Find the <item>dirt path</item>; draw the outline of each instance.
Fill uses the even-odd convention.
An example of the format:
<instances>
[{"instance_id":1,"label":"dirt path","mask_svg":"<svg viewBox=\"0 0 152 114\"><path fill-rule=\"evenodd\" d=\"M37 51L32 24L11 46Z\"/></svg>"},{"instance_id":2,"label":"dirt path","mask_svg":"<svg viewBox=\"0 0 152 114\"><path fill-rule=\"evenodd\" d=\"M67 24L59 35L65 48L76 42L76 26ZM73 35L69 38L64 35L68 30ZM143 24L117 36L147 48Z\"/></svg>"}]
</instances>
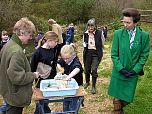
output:
<instances>
[{"instance_id":1,"label":"dirt path","mask_svg":"<svg viewBox=\"0 0 152 114\"><path fill-rule=\"evenodd\" d=\"M112 106L112 102L111 97L110 99L107 93L109 82L109 78L107 77L110 77L106 75L106 72L104 76L99 74L99 76L97 80L97 94L92 95L90 92L91 88L91 86L88 86L90 87L86 89L87 95L85 96L84 105L86 106L82 107L81 108L82 112L84 112L84 114L111 114ZM112 62L111 64L110 52L110 48L108 47L104 49L104 55L101 62L99 66L98 72L107 71L111 71L111 66ZM78 48L78 55L81 61L82 61L82 48Z\"/></svg>"}]
</instances>

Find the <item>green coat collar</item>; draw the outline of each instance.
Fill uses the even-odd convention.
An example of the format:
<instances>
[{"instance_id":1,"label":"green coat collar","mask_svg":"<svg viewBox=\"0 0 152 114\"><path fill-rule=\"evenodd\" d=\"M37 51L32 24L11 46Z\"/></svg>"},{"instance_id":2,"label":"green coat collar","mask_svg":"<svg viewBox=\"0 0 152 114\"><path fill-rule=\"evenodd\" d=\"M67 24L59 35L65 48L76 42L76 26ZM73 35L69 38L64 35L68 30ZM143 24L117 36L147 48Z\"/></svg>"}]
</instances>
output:
<instances>
[{"instance_id":1,"label":"green coat collar","mask_svg":"<svg viewBox=\"0 0 152 114\"><path fill-rule=\"evenodd\" d=\"M136 51L136 48L135 43L139 42L137 43L139 43L141 36L141 31L138 26L137 28L136 26L136 32L134 40L133 48L131 50L130 47L130 43L128 31L125 29L124 30L122 34L122 38L124 42L125 42L124 47L128 46L128 47L124 49L126 50L128 57L131 62L132 60L131 56L132 57L131 55L135 52L133 51Z\"/></svg>"},{"instance_id":2,"label":"green coat collar","mask_svg":"<svg viewBox=\"0 0 152 114\"><path fill-rule=\"evenodd\" d=\"M14 42L16 42L23 50L25 48L21 41L17 35L13 34L11 38Z\"/></svg>"}]
</instances>

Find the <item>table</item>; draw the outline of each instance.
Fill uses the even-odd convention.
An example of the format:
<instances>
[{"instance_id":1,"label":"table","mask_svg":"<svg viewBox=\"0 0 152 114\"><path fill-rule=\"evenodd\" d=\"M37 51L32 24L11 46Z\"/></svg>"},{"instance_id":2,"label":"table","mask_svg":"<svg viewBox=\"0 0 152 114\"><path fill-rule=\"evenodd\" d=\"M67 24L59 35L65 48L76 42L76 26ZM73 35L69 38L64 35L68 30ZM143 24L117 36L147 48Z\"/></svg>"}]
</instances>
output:
<instances>
[{"instance_id":1,"label":"table","mask_svg":"<svg viewBox=\"0 0 152 114\"><path fill-rule=\"evenodd\" d=\"M56 96L50 97L52 96L48 97L44 97L42 94L42 93L38 88L34 89L32 90L34 90L33 93L33 98L36 102L38 106L38 109L41 114L45 114L44 111L44 103L51 103L58 102L73 101L75 99L77 103L76 103L77 105L72 108L73 110L68 111L56 112L52 112L49 114L72 114L70 113L74 114L78 114L79 109L84 100L84 95L85 97L86 93L83 87L82 86L78 86L80 87L77 89L76 95L72 96ZM42 101L44 102L41 102Z\"/></svg>"}]
</instances>

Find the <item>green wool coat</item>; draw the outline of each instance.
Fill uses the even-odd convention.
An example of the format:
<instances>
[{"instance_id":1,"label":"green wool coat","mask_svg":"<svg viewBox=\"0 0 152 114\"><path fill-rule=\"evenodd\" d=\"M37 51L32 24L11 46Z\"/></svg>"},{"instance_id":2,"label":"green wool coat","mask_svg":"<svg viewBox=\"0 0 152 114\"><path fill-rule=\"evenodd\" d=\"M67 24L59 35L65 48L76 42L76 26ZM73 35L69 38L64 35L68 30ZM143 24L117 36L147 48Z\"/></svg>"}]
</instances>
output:
<instances>
[{"instance_id":1,"label":"green wool coat","mask_svg":"<svg viewBox=\"0 0 152 114\"><path fill-rule=\"evenodd\" d=\"M132 49L130 49L130 45L129 36L127 30L123 28L123 29L116 30L114 34L112 47L111 52L111 58L113 63L113 67L111 79L108 92L109 95L114 97L128 102L132 102L135 92L136 86L138 79L138 74L143 68L148 58L150 49L149 35L147 32L141 31L137 26L136 28L136 32ZM133 70L137 73L131 78L127 78L119 72L122 68L124 68L128 70L128 71Z\"/></svg>"},{"instance_id":2,"label":"green wool coat","mask_svg":"<svg viewBox=\"0 0 152 114\"><path fill-rule=\"evenodd\" d=\"M31 71L30 65L28 60L26 56L25 57L25 52L22 44L18 37L15 35L13 35L13 36L9 41L3 48L0 53L0 93L3 97L6 102L12 106L23 107L30 104L31 100L32 92L32 84L35 78L35 76Z\"/></svg>"}]
</instances>

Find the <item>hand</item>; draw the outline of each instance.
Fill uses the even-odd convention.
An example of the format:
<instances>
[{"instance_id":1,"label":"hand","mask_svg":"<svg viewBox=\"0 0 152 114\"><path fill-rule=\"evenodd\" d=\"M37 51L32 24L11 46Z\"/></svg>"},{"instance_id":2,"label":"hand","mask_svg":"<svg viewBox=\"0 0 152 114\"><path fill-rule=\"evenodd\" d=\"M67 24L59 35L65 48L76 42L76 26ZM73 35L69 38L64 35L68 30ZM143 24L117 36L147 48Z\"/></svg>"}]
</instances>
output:
<instances>
[{"instance_id":1,"label":"hand","mask_svg":"<svg viewBox=\"0 0 152 114\"><path fill-rule=\"evenodd\" d=\"M123 70L122 68L119 72L123 75L127 77L129 72L123 68Z\"/></svg>"},{"instance_id":2,"label":"hand","mask_svg":"<svg viewBox=\"0 0 152 114\"><path fill-rule=\"evenodd\" d=\"M59 73L60 71L63 75L64 71L64 68L62 66L59 70Z\"/></svg>"},{"instance_id":3,"label":"hand","mask_svg":"<svg viewBox=\"0 0 152 114\"><path fill-rule=\"evenodd\" d=\"M137 73L133 70L132 70L128 72L127 77L132 77Z\"/></svg>"},{"instance_id":4,"label":"hand","mask_svg":"<svg viewBox=\"0 0 152 114\"><path fill-rule=\"evenodd\" d=\"M71 79L68 75L65 80L67 80L67 81Z\"/></svg>"},{"instance_id":5,"label":"hand","mask_svg":"<svg viewBox=\"0 0 152 114\"><path fill-rule=\"evenodd\" d=\"M62 65L58 64L57 65L57 71L60 72L62 73L60 74L64 74L64 68L60 66Z\"/></svg>"},{"instance_id":6,"label":"hand","mask_svg":"<svg viewBox=\"0 0 152 114\"><path fill-rule=\"evenodd\" d=\"M36 78L39 78L39 72L34 72Z\"/></svg>"},{"instance_id":7,"label":"hand","mask_svg":"<svg viewBox=\"0 0 152 114\"><path fill-rule=\"evenodd\" d=\"M52 24L51 19L49 19L48 22L50 25Z\"/></svg>"}]
</instances>

